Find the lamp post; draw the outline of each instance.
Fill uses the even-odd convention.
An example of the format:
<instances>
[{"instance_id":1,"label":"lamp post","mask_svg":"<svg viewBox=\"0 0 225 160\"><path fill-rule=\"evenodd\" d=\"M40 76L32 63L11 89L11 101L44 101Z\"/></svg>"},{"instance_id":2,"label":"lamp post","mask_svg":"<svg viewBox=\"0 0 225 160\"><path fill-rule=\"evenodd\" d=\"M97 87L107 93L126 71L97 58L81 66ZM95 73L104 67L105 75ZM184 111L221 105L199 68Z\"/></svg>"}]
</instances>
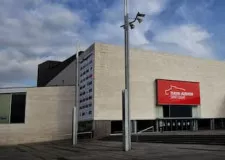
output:
<instances>
[{"instance_id":1,"label":"lamp post","mask_svg":"<svg viewBox=\"0 0 225 160\"><path fill-rule=\"evenodd\" d=\"M128 0L124 0L124 25L120 26L124 28L124 36L125 54L125 90L123 90L123 110L122 108L123 114L123 147L124 151L128 151L131 150L131 130L130 111L130 76L129 57L129 25L132 30L135 26L133 23L137 20L140 24L142 21L141 17L144 17L145 15L138 12L136 16L133 21L129 22L128 9Z\"/></svg>"},{"instance_id":2,"label":"lamp post","mask_svg":"<svg viewBox=\"0 0 225 160\"><path fill-rule=\"evenodd\" d=\"M76 60L75 69L76 73L75 78L76 83L75 86L75 106L73 108L73 131L72 135L73 145L76 145L78 140L78 134L79 118L79 88L80 90L79 85L79 61L80 63L79 58L79 45L77 42L76 50L77 48L76 55Z\"/></svg>"}]
</instances>

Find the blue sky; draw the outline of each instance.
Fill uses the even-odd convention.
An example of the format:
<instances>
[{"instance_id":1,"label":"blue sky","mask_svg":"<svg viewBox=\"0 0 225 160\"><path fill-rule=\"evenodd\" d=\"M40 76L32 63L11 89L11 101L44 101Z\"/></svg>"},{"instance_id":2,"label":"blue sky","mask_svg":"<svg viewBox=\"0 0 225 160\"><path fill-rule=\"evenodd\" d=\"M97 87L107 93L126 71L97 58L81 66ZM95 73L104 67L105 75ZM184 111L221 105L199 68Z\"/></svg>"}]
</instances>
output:
<instances>
[{"instance_id":1,"label":"blue sky","mask_svg":"<svg viewBox=\"0 0 225 160\"><path fill-rule=\"evenodd\" d=\"M0 0L0 87L17 86L36 86L37 65L46 60L63 60L76 52L76 41L79 39L80 48L84 49L95 42L100 42L123 45L123 30L119 27L123 22L123 0L22 0L18 1L14 0ZM225 4L225 0L129 0L129 5L130 17L134 17L138 11L145 13L146 15L143 23L136 25L135 29L130 32L130 40L131 46L149 50L167 52L173 54L180 54L209 59L224 60L225 56L224 52L225 32L224 33L225 23L224 16Z\"/></svg>"}]
</instances>

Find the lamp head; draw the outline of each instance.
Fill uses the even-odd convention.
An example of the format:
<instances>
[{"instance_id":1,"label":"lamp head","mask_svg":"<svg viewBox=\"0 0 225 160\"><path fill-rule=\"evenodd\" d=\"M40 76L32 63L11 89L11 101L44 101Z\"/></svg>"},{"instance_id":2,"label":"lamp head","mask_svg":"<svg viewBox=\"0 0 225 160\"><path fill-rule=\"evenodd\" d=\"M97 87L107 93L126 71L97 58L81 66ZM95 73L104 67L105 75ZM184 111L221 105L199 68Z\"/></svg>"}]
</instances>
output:
<instances>
[{"instance_id":1,"label":"lamp head","mask_svg":"<svg viewBox=\"0 0 225 160\"><path fill-rule=\"evenodd\" d=\"M130 23L130 28L133 29L135 28L135 25L132 23Z\"/></svg>"},{"instance_id":2,"label":"lamp head","mask_svg":"<svg viewBox=\"0 0 225 160\"><path fill-rule=\"evenodd\" d=\"M140 23L143 21L140 17L137 17L137 21Z\"/></svg>"},{"instance_id":3,"label":"lamp head","mask_svg":"<svg viewBox=\"0 0 225 160\"><path fill-rule=\"evenodd\" d=\"M137 16L138 17L145 17L145 14L139 13L138 11Z\"/></svg>"}]
</instances>

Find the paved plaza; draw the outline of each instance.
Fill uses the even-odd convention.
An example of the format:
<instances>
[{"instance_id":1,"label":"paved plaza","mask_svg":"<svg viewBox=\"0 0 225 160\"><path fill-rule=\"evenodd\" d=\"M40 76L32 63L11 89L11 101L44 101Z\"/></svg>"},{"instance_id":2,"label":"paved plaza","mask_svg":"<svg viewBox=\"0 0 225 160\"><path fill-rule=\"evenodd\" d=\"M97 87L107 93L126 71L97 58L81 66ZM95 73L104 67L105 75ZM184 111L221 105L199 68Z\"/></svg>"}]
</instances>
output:
<instances>
[{"instance_id":1,"label":"paved plaza","mask_svg":"<svg viewBox=\"0 0 225 160\"><path fill-rule=\"evenodd\" d=\"M4 147L0 147L0 160L113 160L117 159L122 160L200 160L225 160L225 146L211 145L199 145L169 144L137 143L132 143L132 150L128 152L123 152L121 142L94 141L85 141L81 142L75 147L71 147L71 141L68 140L58 141L42 143L20 145Z\"/></svg>"}]
</instances>

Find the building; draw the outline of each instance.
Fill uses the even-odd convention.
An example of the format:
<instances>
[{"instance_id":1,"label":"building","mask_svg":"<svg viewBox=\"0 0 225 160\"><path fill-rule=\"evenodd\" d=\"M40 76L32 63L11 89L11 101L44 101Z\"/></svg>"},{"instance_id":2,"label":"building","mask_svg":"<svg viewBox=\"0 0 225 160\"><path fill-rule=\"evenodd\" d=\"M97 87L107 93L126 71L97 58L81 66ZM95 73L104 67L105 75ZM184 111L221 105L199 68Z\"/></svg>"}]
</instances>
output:
<instances>
[{"instance_id":1,"label":"building","mask_svg":"<svg viewBox=\"0 0 225 160\"><path fill-rule=\"evenodd\" d=\"M63 139L67 139L71 138L72 132L72 111L74 104L74 87L66 86L60 86L56 87L43 87L21 88L8 88L0 89L0 146L5 145L11 145L16 144L37 142Z\"/></svg>"},{"instance_id":2,"label":"building","mask_svg":"<svg viewBox=\"0 0 225 160\"><path fill-rule=\"evenodd\" d=\"M90 131L94 133L94 138L103 137L113 133L122 132L122 91L125 85L124 70L124 49L123 47L99 43L95 43L86 50L79 53L79 77L76 76L76 54L62 62L54 61L47 61L38 65L38 72L37 87L25 88L4 88L0 89L0 145L4 145L35 142L63 139L71 138L72 134L72 121L73 117L72 112L75 102L75 90L79 88L79 131L82 132ZM136 132L152 126L156 132L161 129L166 131L199 130L206 130L225 129L225 65L224 61L219 61L196 58L172 54L159 53L137 49L131 49L130 58L130 92L132 131ZM74 86L77 78L79 79L79 87Z\"/></svg>"},{"instance_id":3,"label":"building","mask_svg":"<svg viewBox=\"0 0 225 160\"><path fill-rule=\"evenodd\" d=\"M168 131L187 130L218 129L225 129L225 71L225 63L221 61L210 60L172 54L158 53L137 49L131 49L130 62L130 91L131 111L132 127L134 132L153 126L157 132L161 128ZM79 73L79 115L80 125L85 128L87 124L94 132L95 137L105 136L114 133L121 132L122 128L122 91L124 87L124 49L123 47L106 44L95 43L83 52L80 52ZM70 85L74 86L76 78L75 76L76 58L73 56L63 62L48 61L39 65L38 70L38 86L59 86Z\"/></svg>"}]
</instances>

